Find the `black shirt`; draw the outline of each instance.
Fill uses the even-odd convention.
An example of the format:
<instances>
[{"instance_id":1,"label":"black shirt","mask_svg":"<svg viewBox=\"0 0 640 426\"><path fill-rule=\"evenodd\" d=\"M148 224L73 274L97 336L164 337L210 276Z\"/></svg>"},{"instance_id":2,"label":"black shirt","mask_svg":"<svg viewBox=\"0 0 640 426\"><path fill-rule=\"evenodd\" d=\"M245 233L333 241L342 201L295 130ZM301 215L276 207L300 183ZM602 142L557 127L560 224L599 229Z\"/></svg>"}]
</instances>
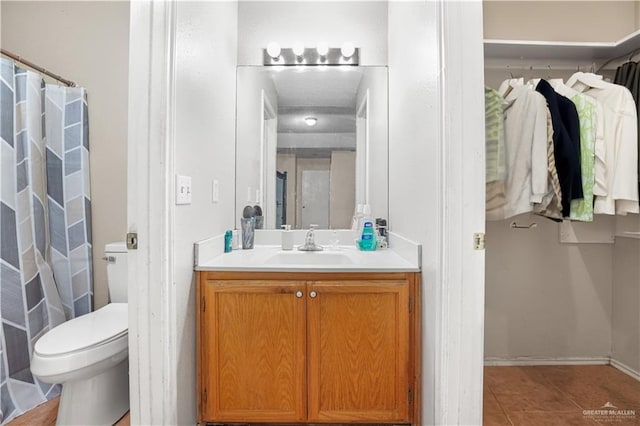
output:
<instances>
[{"instance_id":1,"label":"black shirt","mask_svg":"<svg viewBox=\"0 0 640 426\"><path fill-rule=\"evenodd\" d=\"M570 206L571 200L583 198L582 181L580 159L580 125L577 110L572 101L556 92L546 80L541 79L535 89L546 98L552 121L553 131L554 155L561 191L562 213L564 217L570 216Z\"/></svg>"}]
</instances>

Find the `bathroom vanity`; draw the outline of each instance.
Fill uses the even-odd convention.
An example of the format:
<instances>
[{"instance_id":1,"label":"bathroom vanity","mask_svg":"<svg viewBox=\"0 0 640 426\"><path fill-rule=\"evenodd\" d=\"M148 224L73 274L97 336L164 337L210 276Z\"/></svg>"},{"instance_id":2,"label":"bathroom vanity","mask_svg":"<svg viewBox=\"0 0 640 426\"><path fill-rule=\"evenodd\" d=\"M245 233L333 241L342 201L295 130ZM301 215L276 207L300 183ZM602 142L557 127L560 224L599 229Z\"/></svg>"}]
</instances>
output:
<instances>
[{"instance_id":1,"label":"bathroom vanity","mask_svg":"<svg viewBox=\"0 0 640 426\"><path fill-rule=\"evenodd\" d=\"M259 247L255 250L228 253L197 267L199 308L197 318L198 360L198 418L201 423L370 423L419 424L420 338L419 268L408 263L392 252L362 253L354 249L319 253L286 252L274 247ZM252 259L241 267L239 258Z\"/></svg>"}]
</instances>

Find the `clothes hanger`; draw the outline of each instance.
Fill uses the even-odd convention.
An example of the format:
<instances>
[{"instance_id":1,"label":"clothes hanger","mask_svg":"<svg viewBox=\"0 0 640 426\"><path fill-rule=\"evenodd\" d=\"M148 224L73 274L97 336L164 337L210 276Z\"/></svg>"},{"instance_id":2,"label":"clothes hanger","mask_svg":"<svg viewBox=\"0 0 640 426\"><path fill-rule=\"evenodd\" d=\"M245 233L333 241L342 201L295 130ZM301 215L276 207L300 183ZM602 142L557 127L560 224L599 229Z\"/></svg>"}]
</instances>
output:
<instances>
[{"instance_id":1,"label":"clothes hanger","mask_svg":"<svg viewBox=\"0 0 640 426\"><path fill-rule=\"evenodd\" d=\"M581 83L592 88L603 89L608 88L607 83L602 80L602 78L593 73L585 73L580 71L575 73L569 78L565 84L569 87L574 87L577 83ZM592 70L595 66L595 64L592 64Z\"/></svg>"},{"instance_id":2,"label":"clothes hanger","mask_svg":"<svg viewBox=\"0 0 640 426\"><path fill-rule=\"evenodd\" d=\"M503 98L507 96L514 88L523 84L524 84L524 79L521 77L515 77L512 72L509 64L507 64L506 67L509 73L510 78L503 81L497 91Z\"/></svg>"}]
</instances>

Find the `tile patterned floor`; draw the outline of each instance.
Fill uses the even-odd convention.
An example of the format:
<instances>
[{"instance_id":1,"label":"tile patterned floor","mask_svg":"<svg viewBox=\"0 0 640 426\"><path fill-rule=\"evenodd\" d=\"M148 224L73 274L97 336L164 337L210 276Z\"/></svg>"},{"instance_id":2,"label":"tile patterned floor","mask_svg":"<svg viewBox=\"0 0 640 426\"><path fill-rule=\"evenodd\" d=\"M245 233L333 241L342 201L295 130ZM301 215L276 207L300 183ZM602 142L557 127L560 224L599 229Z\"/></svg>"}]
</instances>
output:
<instances>
[{"instance_id":1,"label":"tile patterned floor","mask_svg":"<svg viewBox=\"0 0 640 426\"><path fill-rule=\"evenodd\" d=\"M597 424L617 426L626 425L640 425L640 382L610 366L532 366L528 367L485 367L484 386L484 407L483 424L491 426L547 426L593 425ZM600 409L600 414L592 412Z\"/></svg>"}]
</instances>

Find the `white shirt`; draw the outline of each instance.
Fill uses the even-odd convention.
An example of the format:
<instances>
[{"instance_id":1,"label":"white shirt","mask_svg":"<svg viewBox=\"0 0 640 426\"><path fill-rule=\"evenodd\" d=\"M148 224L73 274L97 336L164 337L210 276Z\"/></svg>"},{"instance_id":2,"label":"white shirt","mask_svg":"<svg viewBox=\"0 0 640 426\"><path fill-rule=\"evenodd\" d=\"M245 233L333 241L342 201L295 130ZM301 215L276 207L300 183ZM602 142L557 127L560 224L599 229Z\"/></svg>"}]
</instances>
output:
<instances>
[{"instance_id":1,"label":"white shirt","mask_svg":"<svg viewBox=\"0 0 640 426\"><path fill-rule=\"evenodd\" d=\"M533 211L533 202L539 203L547 192L547 109L545 97L536 92L531 85L513 86L506 96L506 101L510 103L505 110L505 152L507 168L506 187L506 205L486 212L486 217L490 220L502 220L519 214Z\"/></svg>"},{"instance_id":2,"label":"white shirt","mask_svg":"<svg viewBox=\"0 0 640 426\"><path fill-rule=\"evenodd\" d=\"M613 215L617 213L623 215L640 212L637 183L638 179L638 153L637 138L638 126L635 103L631 94L627 88L603 81L601 77L588 73L577 72L567 81L566 85L576 90L594 98L601 102L603 109L606 191L606 195L596 195L593 213Z\"/></svg>"}]
</instances>

